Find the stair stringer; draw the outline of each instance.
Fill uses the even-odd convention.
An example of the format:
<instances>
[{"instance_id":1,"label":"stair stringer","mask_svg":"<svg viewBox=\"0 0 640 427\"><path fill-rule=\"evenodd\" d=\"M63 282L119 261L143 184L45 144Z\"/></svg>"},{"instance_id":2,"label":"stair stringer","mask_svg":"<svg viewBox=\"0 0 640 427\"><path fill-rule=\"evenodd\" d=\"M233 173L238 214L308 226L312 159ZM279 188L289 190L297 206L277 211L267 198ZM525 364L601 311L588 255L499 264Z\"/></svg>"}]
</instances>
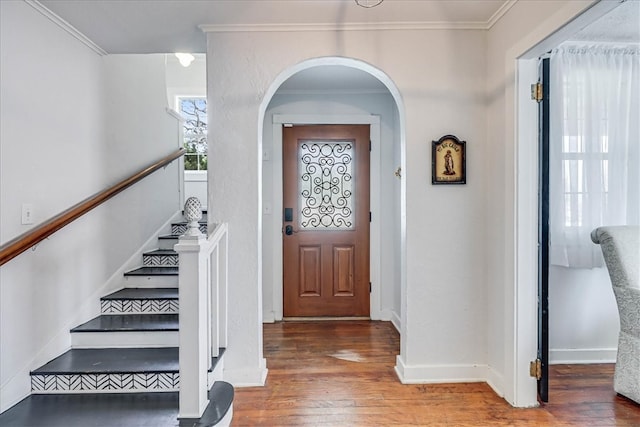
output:
<instances>
[{"instance_id":1,"label":"stair stringer","mask_svg":"<svg viewBox=\"0 0 640 427\"><path fill-rule=\"evenodd\" d=\"M89 319L93 316L100 314L100 298L105 295L123 288L123 277L126 272L139 266L144 253L157 247L158 241L158 236L171 229L171 223L178 221L182 218L182 211L178 210L163 224L151 234L141 247L138 248L112 275L103 286L98 289L89 297L92 304L97 301L98 309L77 322L72 327Z\"/></svg>"},{"instance_id":2,"label":"stair stringer","mask_svg":"<svg viewBox=\"0 0 640 427\"><path fill-rule=\"evenodd\" d=\"M78 313L73 320L69 323L65 331L69 336L69 346L61 351L51 356L48 360L56 356L69 349L71 340L70 330L76 326L85 322L101 314L101 305L100 301L101 297L124 287L123 282L124 273L139 265L144 253L152 249L157 246L158 235L171 228L171 224L182 217L182 211L178 209L169 219L150 235L143 245L136 250L110 277L103 285L86 298L86 302L78 308ZM41 363L46 363L46 360Z\"/></svg>"}]
</instances>

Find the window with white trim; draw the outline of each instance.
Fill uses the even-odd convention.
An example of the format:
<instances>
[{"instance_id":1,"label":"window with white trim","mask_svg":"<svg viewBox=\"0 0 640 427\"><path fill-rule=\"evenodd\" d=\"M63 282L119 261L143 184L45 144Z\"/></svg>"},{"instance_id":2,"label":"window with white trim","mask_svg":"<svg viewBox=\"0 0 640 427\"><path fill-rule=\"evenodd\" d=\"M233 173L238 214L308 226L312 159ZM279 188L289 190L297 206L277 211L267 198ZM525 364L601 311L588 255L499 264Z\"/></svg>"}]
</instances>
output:
<instances>
[{"instance_id":1,"label":"window with white trim","mask_svg":"<svg viewBox=\"0 0 640 427\"><path fill-rule=\"evenodd\" d=\"M640 163L639 147L640 135L640 108L637 95L640 91L640 48L636 46L621 47L609 45L577 45L567 44L553 50L550 57L550 145L549 149L550 199L550 264L578 268L590 268L603 266L601 251L590 239L590 232L599 226L637 224L640 219L640 192L638 188Z\"/></svg>"},{"instance_id":2,"label":"window with white trim","mask_svg":"<svg viewBox=\"0 0 640 427\"><path fill-rule=\"evenodd\" d=\"M183 127L183 145L187 152L184 157L185 170L191 170L196 171L203 170L207 170L207 109L206 98L202 97L178 97L177 101L179 111L184 118Z\"/></svg>"}]
</instances>

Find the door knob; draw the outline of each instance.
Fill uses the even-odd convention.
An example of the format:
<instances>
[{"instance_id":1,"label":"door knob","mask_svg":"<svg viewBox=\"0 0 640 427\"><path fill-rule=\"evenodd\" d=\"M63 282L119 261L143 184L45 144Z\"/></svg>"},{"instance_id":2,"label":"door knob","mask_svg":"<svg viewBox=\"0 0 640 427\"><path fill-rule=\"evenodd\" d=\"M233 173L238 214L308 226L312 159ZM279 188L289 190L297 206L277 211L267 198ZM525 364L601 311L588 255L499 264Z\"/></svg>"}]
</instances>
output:
<instances>
[{"instance_id":1,"label":"door knob","mask_svg":"<svg viewBox=\"0 0 640 427\"><path fill-rule=\"evenodd\" d=\"M292 235L294 231L293 232L293 227L290 225L286 225L285 228L285 234L288 235Z\"/></svg>"}]
</instances>

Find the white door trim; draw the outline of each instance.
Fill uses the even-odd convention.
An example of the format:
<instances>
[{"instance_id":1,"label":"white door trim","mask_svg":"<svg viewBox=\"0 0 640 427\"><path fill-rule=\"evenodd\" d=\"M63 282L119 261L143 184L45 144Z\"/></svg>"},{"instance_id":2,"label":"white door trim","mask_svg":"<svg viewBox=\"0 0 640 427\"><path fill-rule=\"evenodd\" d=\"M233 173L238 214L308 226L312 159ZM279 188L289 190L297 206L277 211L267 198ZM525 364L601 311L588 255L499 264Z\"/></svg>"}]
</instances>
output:
<instances>
[{"instance_id":1,"label":"white door trim","mask_svg":"<svg viewBox=\"0 0 640 427\"><path fill-rule=\"evenodd\" d=\"M514 363L505 371L505 381L513 382L504 389L508 392L505 397L513 406L520 407L538 406L536 380L530 377L528 372L529 362L537 357L538 316L537 312L538 284L537 234L538 224L538 105L530 99L530 85L538 80L538 71L537 58L562 43L576 32L618 6L620 2L596 1L568 22L559 22L557 27L551 25L537 28L542 32L547 32L540 41L524 49L518 44L507 53L507 61L516 60L515 135L516 141L515 156L516 174L515 263L513 297L513 319L507 314L504 322L513 322L514 328L506 349L506 360ZM549 28L557 28L549 34Z\"/></svg>"},{"instance_id":2,"label":"white door trim","mask_svg":"<svg viewBox=\"0 0 640 427\"><path fill-rule=\"evenodd\" d=\"M380 117L376 115L308 115L274 114L272 128L273 138L272 156L273 172L273 210L272 221L270 225L273 233L273 309L275 321L283 320L283 262L282 219L283 206L282 124L301 125L338 124L370 124L370 137L372 145L370 161L370 189L380 189ZM372 213L372 219L370 231L370 279L372 286L370 297L370 317L374 320L389 320L390 313L382 313L381 306L381 245L381 223L380 219L381 199L379 191L370 191L370 209Z\"/></svg>"}]
</instances>

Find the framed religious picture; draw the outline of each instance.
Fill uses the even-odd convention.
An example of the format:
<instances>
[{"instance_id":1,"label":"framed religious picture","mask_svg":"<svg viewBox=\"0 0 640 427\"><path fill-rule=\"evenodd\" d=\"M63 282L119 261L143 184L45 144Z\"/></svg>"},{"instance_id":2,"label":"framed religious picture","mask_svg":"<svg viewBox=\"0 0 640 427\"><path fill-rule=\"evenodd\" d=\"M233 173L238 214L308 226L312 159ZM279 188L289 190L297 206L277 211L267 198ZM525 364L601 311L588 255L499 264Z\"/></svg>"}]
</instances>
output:
<instances>
[{"instance_id":1,"label":"framed religious picture","mask_svg":"<svg viewBox=\"0 0 640 427\"><path fill-rule=\"evenodd\" d=\"M432 184L466 184L466 141L460 141L456 136L450 135L445 135L437 141L432 141Z\"/></svg>"}]
</instances>

